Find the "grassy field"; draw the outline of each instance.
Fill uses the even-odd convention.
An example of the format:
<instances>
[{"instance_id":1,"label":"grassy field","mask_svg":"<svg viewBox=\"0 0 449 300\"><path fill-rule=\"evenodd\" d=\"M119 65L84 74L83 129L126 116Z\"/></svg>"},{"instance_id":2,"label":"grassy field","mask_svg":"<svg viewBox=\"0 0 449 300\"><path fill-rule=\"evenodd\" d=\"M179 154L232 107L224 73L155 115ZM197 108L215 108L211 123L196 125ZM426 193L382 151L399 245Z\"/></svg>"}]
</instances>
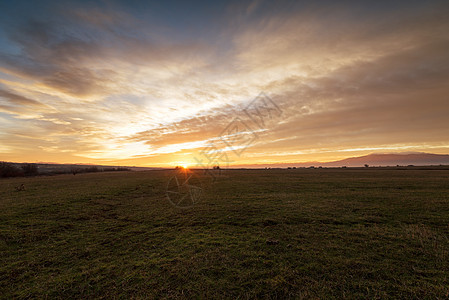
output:
<instances>
[{"instance_id":1,"label":"grassy field","mask_svg":"<svg viewBox=\"0 0 449 300\"><path fill-rule=\"evenodd\" d=\"M203 193L199 203L190 209L181 210L171 206L166 197L167 182L175 171L120 172L5 179L0 180L0 297L5 299L20 298L233 298L445 298L449 298L449 170L386 170L369 168L365 169L227 170L215 181L203 175ZM25 191L15 191L23 182Z\"/></svg>"}]
</instances>

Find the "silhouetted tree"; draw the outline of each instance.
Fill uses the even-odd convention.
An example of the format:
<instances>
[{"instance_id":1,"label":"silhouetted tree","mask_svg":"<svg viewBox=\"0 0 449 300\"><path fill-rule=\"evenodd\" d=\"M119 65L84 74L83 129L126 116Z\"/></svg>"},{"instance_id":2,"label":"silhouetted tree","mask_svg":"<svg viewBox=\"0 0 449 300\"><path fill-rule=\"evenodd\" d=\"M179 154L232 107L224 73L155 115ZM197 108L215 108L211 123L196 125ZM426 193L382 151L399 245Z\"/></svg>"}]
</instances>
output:
<instances>
[{"instance_id":1,"label":"silhouetted tree","mask_svg":"<svg viewBox=\"0 0 449 300\"><path fill-rule=\"evenodd\" d=\"M38 166L35 164L24 164L26 165L22 165L21 167L25 176L33 176L38 175Z\"/></svg>"}]
</instances>

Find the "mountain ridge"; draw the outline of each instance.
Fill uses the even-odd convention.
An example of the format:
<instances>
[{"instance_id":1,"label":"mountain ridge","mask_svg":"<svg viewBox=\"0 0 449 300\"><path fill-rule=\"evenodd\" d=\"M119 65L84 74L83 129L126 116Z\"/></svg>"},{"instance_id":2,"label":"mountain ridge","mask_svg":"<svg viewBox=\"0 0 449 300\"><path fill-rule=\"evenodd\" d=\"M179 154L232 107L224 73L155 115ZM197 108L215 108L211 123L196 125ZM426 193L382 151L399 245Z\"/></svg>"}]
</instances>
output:
<instances>
[{"instance_id":1,"label":"mountain ridge","mask_svg":"<svg viewBox=\"0 0 449 300\"><path fill-rule=\"evenodd\" d=\"M372 153L367 155L347 158L339 160L328 162L311 161L307 162L302 162L296 163L294 162L288 163L258 164L239 165L234 167L263 167L267 166L272 167L308 167L312 166L317 167L321 166L324 167L341 167L345 166L350 167L362 167L366 164L370 166L406 166L410 165L419 166L442 165L449 165L449 154L418 153Z\"/></svg>"}]
</instances>

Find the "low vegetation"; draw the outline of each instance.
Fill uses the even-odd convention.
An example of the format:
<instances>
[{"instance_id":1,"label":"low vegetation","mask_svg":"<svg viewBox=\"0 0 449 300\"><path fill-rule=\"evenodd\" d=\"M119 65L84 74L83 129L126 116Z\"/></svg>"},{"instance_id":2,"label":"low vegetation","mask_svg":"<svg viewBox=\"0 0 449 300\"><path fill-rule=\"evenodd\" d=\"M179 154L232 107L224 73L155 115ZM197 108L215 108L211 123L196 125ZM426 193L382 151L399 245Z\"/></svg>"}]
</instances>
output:
<instances>
[{"instance_id":1,"label":"low vegetation","mask_svg":"<svg viewBox=\"0 0 449 300\"><path fill-rule=\"evenodd\" d=\"M376 298L447 299L449 295L449 170L383 170L372 168L323 169L259 170L223 170L215 181L202 174L203 193L199 203L191 209L179 210L170 205L165 196L167 182L175 171L118 172L2 179L0 183L0 297L7 299L46 298L221 298L324 298ZM16 190L23 183L24 190Z\"/></svg>"}]
</instances>

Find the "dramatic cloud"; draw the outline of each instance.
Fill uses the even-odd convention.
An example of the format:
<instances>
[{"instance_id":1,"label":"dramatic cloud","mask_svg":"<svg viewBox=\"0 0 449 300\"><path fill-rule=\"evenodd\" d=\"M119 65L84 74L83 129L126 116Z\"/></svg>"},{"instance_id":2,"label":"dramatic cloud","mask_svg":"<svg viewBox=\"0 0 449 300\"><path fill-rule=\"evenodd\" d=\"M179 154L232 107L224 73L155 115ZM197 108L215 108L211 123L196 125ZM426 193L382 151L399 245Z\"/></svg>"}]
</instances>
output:
<instances>
[{"instance_id":1,"label":"dramatic cloud","mask_svg":"<svg viewBox=\"0 0 449 300\"><path fill-rule=\"evenodd\" d=\"M187 8L184 2L171 2L164 5L146 4L133 5L121 1L78 3L65 1L55 4L50 1L37 4L19 1L0 5L0 159L20 161L92 162L163 166L185 162L193 164L200 150L213 144L230 153L234 164L265 163L336 159L373 152L418 151L446 153L449 146L449 102L449 22L447 18L449 7L444 1L377 3L367 1L335 3L331 1L317 3L280 1L216 2ZM244 109L263 90L282 111L282 115L269 119L263 128L255 125ZM223 131L237 119L249 126L257 138L247 147L242 144L233 147L245 150L238 156L224 140L231 140Z\"/></svg>"}]
</instances>

